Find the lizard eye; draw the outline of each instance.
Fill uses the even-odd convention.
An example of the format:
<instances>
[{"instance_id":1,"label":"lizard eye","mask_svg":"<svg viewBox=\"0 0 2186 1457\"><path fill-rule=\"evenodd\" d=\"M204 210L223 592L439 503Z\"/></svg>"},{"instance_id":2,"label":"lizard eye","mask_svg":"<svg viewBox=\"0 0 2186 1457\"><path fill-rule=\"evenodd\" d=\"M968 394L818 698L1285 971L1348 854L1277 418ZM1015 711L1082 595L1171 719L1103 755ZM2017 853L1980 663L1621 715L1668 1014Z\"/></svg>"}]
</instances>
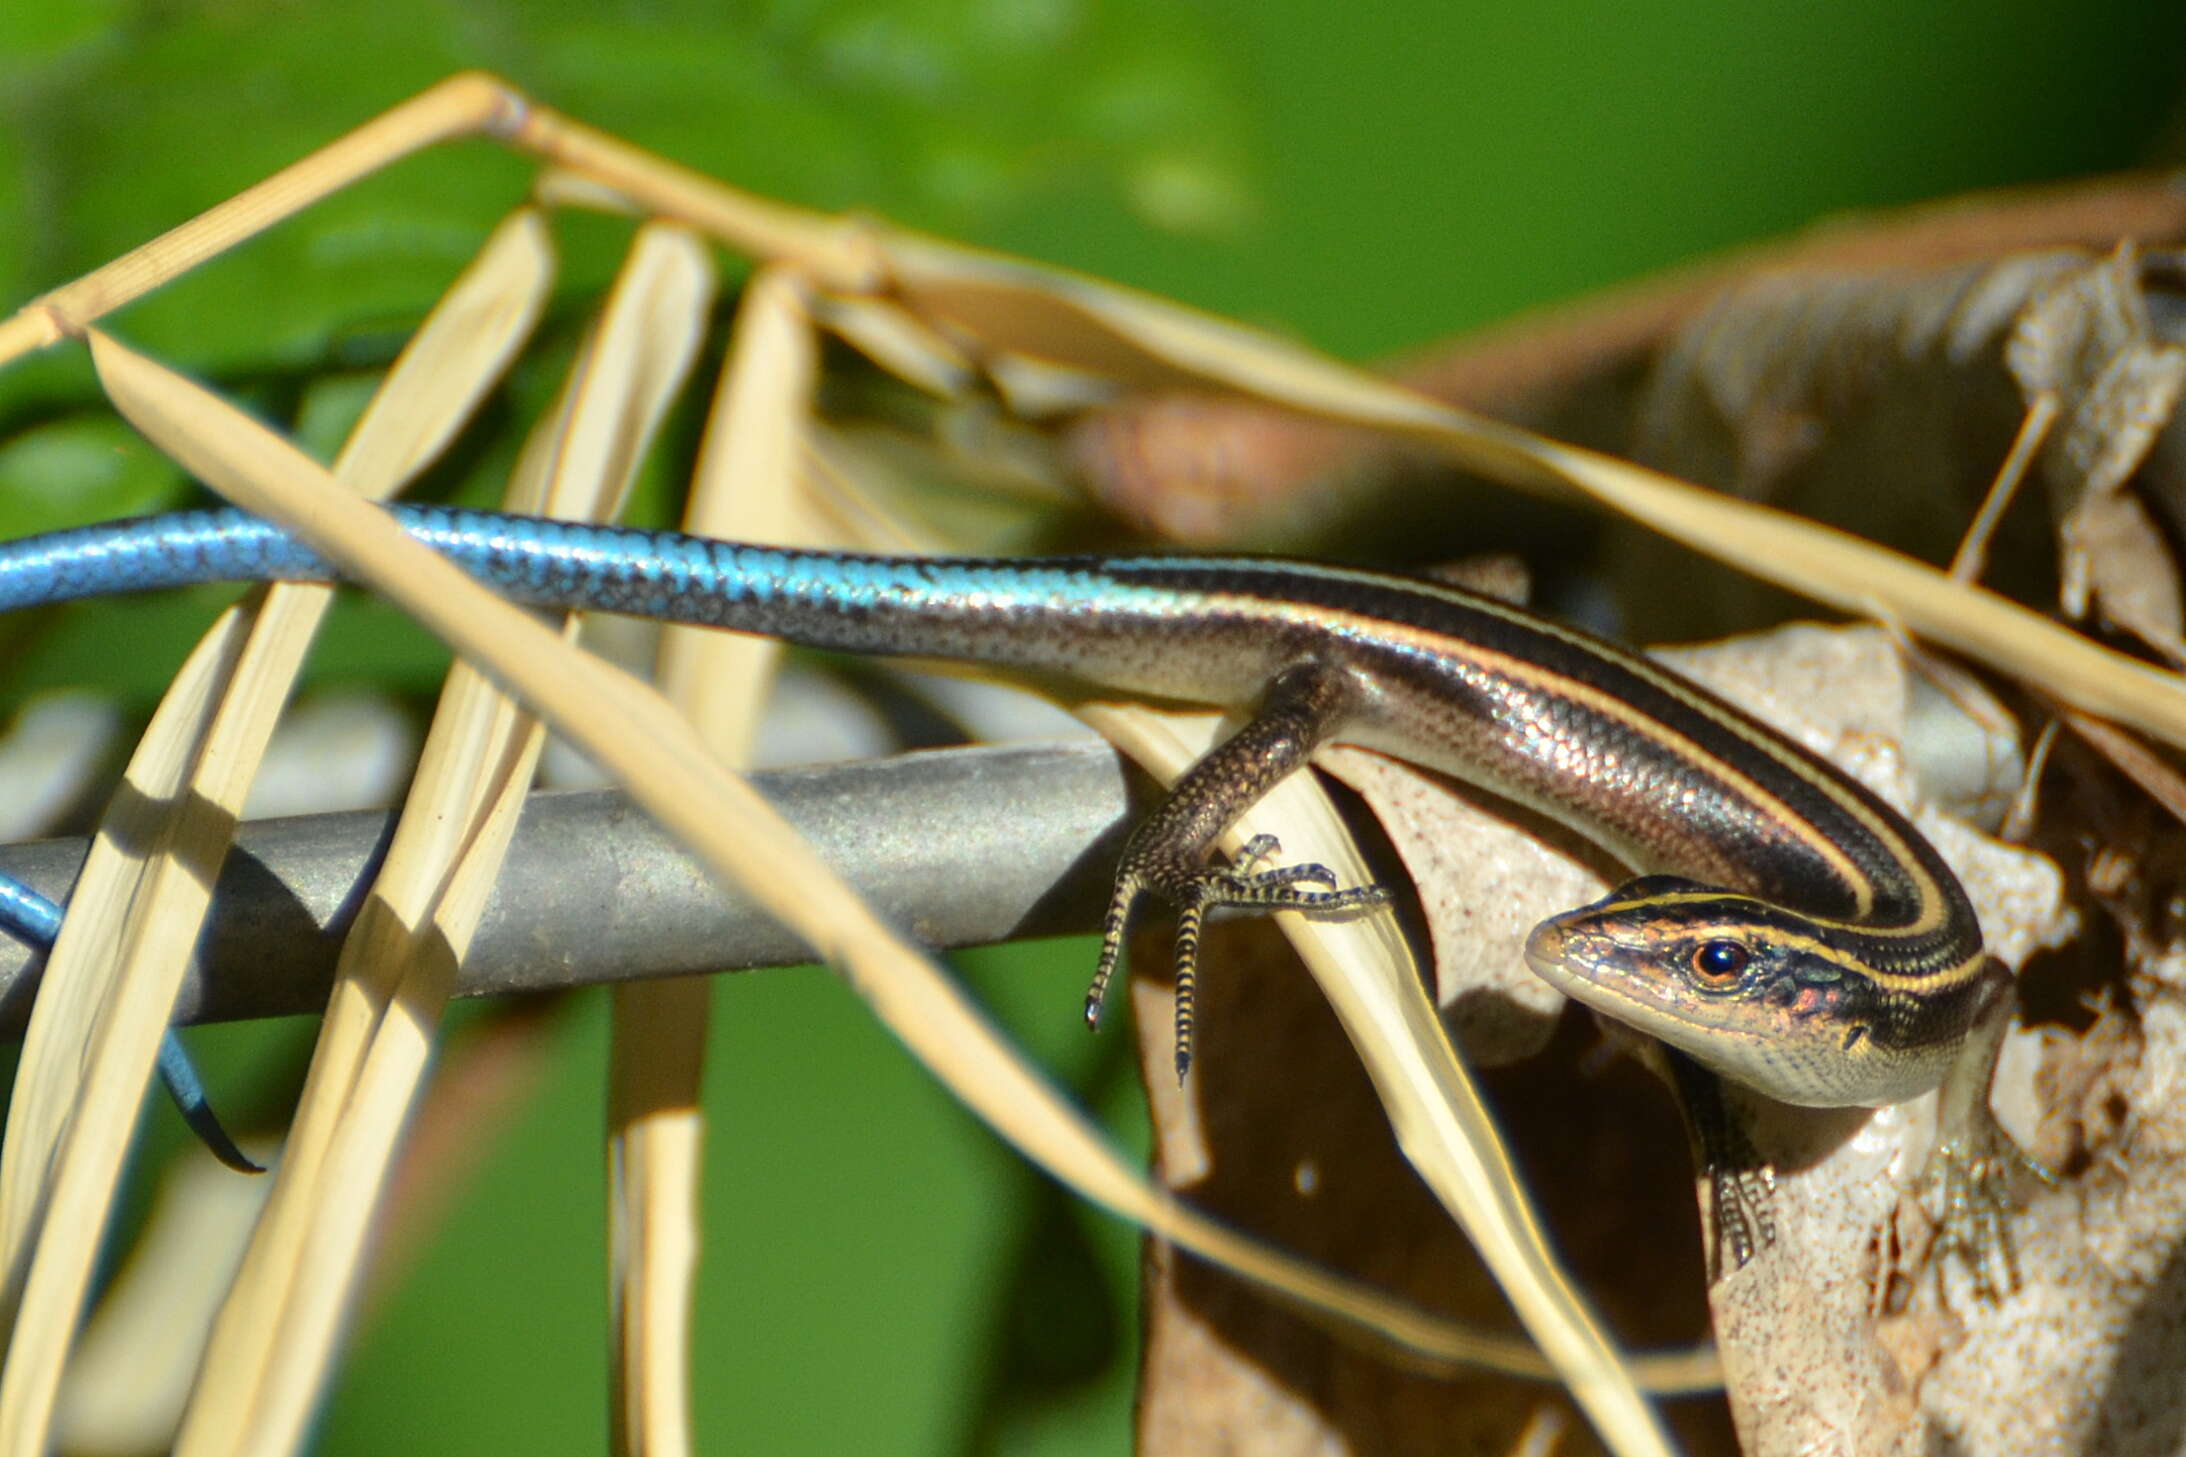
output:
<instances>
[{"instance_id":1,"label":"lizard eye","mask_svg":"<svg viewBox=\"0 0 2186 1457\"><path fill-rule=\"evenodd\" d=\"M1715 940L1704 943L1692 952L1690 962L1692 971L1702 982L1716 986L1722 986L1735 981L1751 961L1751 954L1746 947L1735 941Z\"/></svg>"}]
</instances>

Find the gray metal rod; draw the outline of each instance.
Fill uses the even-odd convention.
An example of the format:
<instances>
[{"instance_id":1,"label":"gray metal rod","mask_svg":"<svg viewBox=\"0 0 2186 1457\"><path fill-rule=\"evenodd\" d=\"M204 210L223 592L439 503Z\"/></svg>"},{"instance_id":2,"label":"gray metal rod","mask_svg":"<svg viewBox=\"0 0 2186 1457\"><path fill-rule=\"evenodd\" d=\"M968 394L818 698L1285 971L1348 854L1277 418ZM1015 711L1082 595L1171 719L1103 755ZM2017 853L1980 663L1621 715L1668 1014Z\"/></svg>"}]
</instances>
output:
<instances>
[{"instance_id":1,"label":"gray metal rod","mask_svg":"<svg viewBox=\"0 0 2186 1457\"><path fill-rule=\"evenodd\" d=\"M1092 743L948 750L753 776L758 789L885 915L928 946L953 947L1097 928L1127 825L1127 783L1112 749ZM456 989L457 996L488 996L644 978L797 963L810 957L805 947L740 895L720 888L641 812L615 791L570 791L531 795ZM339 945L393 832L393 814L371 811L246 822L221 872L201 953L176 1006L183 1024L316 1011L325 1003ZM0 846L0 868L56 900L66 900L88 848L83 838ZM41 959L8 937L0 937L0 1036L20 1035L38 980Z\"/></svg>"}]
</instances>

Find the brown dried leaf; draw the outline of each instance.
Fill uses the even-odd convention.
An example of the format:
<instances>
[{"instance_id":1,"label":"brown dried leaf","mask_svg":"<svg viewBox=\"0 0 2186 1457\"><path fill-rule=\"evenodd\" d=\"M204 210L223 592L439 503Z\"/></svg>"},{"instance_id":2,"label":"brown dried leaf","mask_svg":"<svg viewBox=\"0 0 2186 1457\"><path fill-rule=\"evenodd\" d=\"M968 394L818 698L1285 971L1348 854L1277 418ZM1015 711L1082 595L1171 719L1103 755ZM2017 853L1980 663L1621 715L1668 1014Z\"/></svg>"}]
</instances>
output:
<instances>
[{"instance_id":1,"label":"brown dried leaf","mask_svg":"<svg viewBox=\"0 0 2186 1457\"><path fill-rule=\"evenodd\" d=\"M2082 618L2092 609L2169 651L2180 642L2181 608L2178 568L2142 502L2126 489L2148 458L2155 439L2175 415L2186 388L2186 347L2155 337L2137 250L2126 245L2062 278L2025 308L2006 349L2007 365L2030 402L2041 395L2053 398L2059 419L2041 459L2060 539L2062 608L2069 617Z\"/></svg>"},{"instance_id":2,"label":"brown dried leaf","mask_svg":"<svg viewBox=\"0 0 2186 1457\"><path fill-rule=\"evenodd\" d=\"M1207 941L1199 993L1205 1038L1188 1088L1178 1091L1169 1064L1167 985L1135 982L1134 1009L1155 1122L1157 1171L1181 1193L1313 1259L1472 1325L1509 1330L1508 1304L1484 1266L1395 1145L1379 1098L1327 1005L1266 926L1230 921ZM1568 1399L1548 1384L1485 1374L1424 1374L1306 1321L1228 1274L1158 1243L1150 1245L1143 1291L1145 1328L1138 1445L1145 1454L1217 1451L1401 1453L1507 1452L1542 1405L1571 1417L1568 1452L1601 1451ZM1570 1060L1591 1035L1566 1037L1560 1055L1483 1077L1505 1130L1535 1149L1527 1182L1568 1164L1601 1178L1549 1178L1545 1213L1581 1287L1600 1303L1623 1339L1652 1348L1692 1343L1704 1336L1698 1244L1676 1153L1681 1138L1671 1103L1630 1063L1575 1078ZM1734 1453L1720 1404L1686 1400L1664 1409L1683 1453ZM1626 1237L1646 1224L1678 1234L1652 1238L1643 1279L1634 1280ZM1160 927L1137 947L1139 964L1159 965L1168 947ZM1636 1118L1592 1118L1596 1099L1637 1111ZM1672 1159L1646 1167L1652 1149L1667 1147Z\"/></svg>"},{"instance_id":3,"label":"brown dried leaf","mask_svg":"<svg viewBox=\"0 0 2186 1457\"><path fill-rule=\"evenodd\" d=\"M1614 453L1632 449L1634 406L1652 360L1722 298L1768 277L1905 278L1975 271L2008 255L2186 237L2186 193L2172 177L2150 175L1956 197L1890 214L1857 216L1510 320L1386 365L1393 378L1433 398ZM1097 500L1152 534L1200 545L1246 545L1274 549L1313 543L1338 526L1394 515L1413 522L1412 496L1426 471L1446 490L1448 465L1385 436L1298 417L1261 404L1205 393L1156 396L1091 413L1065 434L1065 460ZM1796 418L1776 424L1779 441L1786 429L1797 435Z\"/></svg>"}]
</instances>

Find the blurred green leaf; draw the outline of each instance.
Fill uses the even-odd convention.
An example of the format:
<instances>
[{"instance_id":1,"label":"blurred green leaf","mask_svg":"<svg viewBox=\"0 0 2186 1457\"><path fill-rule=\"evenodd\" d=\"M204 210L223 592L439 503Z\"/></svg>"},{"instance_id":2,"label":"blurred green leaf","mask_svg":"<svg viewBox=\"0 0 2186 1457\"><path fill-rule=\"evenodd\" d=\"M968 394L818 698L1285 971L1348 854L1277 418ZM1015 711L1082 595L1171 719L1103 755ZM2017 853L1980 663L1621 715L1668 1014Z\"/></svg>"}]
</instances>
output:
<instances>
[{"instance_id":1,"label":"blurred green leaf","mask_svg":"<svg viewBox=\"0 0 2186 1457\"><path fill-rule=\"evenodd\" d=\"M0 441L0 531L10 538L96 520L143 514L174 503L184 488L182 471L111 413L64 418Z\"/></svg>"},{"instance_id":2,"label":"blurred green leaf","mask_svg":"<svg viewBox=\"0 0 2186 1457\"><path fill-rule=\"evenodd\" d=\"M0 9L0 80L14 79L26 67L55 63L76 52L108 40L125 7L122 0L83 0L72 4L19 4Z\"/></svg>"},{"instance_id":3,"label":"blurred green leaf","mask_svg":"<svg viewBox=\"0 0 2186 1457\"><path fill-rule=\"evenodd\" d=\"M21 84L0 118L16 161L0 198L0 237L18 240L0 263L0 289L17 298L54 285L180 222L458 69L482 66L504 74L548 104L748 188L822 206L873 208L946 231L976 230L1058 188L1093 181L1123 209L1144 190L1140 175L1187 152L1215 190L1241 193L1239 107L1223 83L1205 27L1168 19L1155 0L1099 5L1030 0L724 7L694 3L441 4L441 0L385 0L373 6L305 6L262 0L207 6L142 5L107 26L63 24L72 3L17 6L17 43L0 62ZM126 313L126 332L143 346L208 374L308 368L354 331L417 315L466 261L497 214L522 196L529 169L485 144L435 149L328 201ZM569 281L580 292L598 286L598 272Z\"/></svg>"}]
</instances>

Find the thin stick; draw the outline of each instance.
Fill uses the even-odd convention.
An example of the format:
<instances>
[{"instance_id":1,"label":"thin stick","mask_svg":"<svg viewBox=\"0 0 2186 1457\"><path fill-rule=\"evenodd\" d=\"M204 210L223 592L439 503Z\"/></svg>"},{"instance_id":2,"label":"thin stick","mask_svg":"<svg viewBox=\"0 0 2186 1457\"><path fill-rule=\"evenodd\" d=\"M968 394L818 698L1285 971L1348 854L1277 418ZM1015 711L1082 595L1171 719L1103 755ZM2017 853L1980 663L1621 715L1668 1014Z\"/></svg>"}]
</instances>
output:
<instances>
[{"instance_id":1,"label":"thin stick","mask_svg":"<svg viewBox=\"0 0 2186 1457\"><path fill-rule=\"evenodd\" d=\"M2012 503L2035 456L2051 430L2060 408L2056 392L2045 390L2036 395L2027 408L2014 441L1946 570L1952 579L1964 582L1977 582L1985 571L1988 545L1999 522Z\"/></svg>"}]
</instances>

